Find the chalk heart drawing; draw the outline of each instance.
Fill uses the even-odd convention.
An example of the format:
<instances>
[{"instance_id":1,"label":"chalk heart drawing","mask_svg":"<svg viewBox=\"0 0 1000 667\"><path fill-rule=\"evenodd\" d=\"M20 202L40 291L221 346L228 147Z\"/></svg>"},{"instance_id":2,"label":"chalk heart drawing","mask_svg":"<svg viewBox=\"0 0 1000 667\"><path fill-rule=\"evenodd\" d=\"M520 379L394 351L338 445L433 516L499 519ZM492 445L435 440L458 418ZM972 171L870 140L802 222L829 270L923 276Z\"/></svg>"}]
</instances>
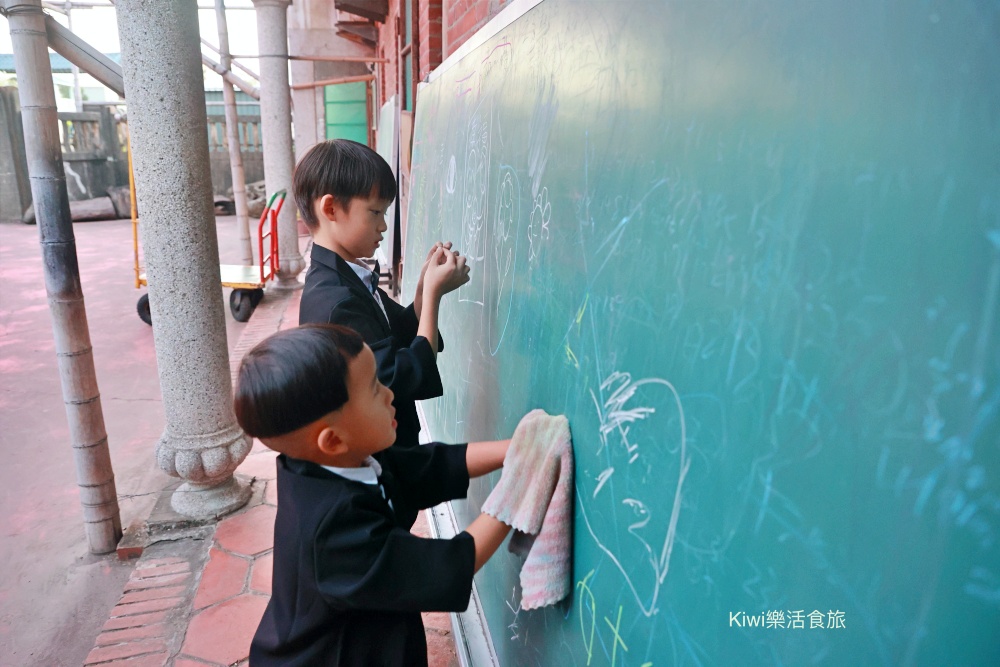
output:
<instances>
[{"instance_id":1,"label":"chalk heart drawing","mask_svg":"<svg viewBox=\"0 0 1000 667\"><path fill-rule=\"evenodd\" d=\"M661 378L634 379L630 374L616 371L608 376L591 396L600 422L597 458L606 468L596 476L580 476L578 484L580 505L585 529L622 575L640 610L648 617L658 612L659 591L667 579L684 496L684 483L691 461L688 449L684 411L679 394L671 383Z\"/></svg>"},{"instance_id":2,"label":"chalk heart drawing","mask_svg":"<svg viewBox=\"0 0 1000 667\"><path fill-rule=\"evenodd\" d=\"M498 181L499 185L496 210L496 221L494 226L492 267L493 279L492 291L496 302L494 317L494 325L489 329L491 354L495 356L502 342L511 313L513 293L512 284L516 271L520 216L520 183L515 171L506 165L500 168Z\"/></svg>"}]
</instances>

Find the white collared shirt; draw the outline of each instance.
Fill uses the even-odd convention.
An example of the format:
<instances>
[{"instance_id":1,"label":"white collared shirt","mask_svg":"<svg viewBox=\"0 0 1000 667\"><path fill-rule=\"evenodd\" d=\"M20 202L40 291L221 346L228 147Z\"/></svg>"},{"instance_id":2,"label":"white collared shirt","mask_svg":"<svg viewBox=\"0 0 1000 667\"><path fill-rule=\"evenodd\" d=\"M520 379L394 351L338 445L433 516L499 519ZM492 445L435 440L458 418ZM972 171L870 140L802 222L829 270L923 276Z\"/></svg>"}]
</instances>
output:
<instances>
[{"instance_id":1,"label":"white collared shirt","mask_svg":"<svg viewBox=\"0 0 1000 667\"><path fill-rule=\"evenodd\" d=\"M373 272L366 266L353 262L347 262L351 268L362 281L366 287L370 286ZM372 295L382 312L388 323L388 317L379 293L377 289Z\"/></svg>"},{"instance_id":2,"label":"white collared shirt","mask_svg":"<svg viewBox=\"0 0 1000 667\"><path fill-rule=\"evenodd\" d=\"M379 483L378 478L382 471L380 464L372 457L368 456L365 460L363 466L355 468L344 468L322 465L321 467L333 473L346 479L372 485L377 485L379 488L383 497L387 499L390 508L393 508L392 501L386 498L385 491L381 484Z\"/></svg>"}]
</instances>

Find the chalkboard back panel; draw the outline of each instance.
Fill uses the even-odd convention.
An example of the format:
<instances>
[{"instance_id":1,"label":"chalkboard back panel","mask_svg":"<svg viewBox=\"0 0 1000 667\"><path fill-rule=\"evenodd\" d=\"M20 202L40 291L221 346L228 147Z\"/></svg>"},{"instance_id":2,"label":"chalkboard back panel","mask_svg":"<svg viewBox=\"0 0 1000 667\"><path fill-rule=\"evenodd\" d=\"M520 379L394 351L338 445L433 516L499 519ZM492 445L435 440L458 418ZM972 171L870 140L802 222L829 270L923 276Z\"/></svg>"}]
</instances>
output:
<instances>
[{"instance_id":1,"label":"chalkboard back panel","mask_svg":"<svg viewBox=\"0 0 1000 667\"><path fill-rule=\"evenodd\" d=\"M446 298L441 321L447 349L439 358L446 395L425 403L433 439L453 442L509 436L523 414L535 407L569 415L576 452L574 597L560 608L518 611L517 559L503 551L477 577L497 654L504 665L833 664L998 664L1000 653L1000 311L1000 4L982 1L937 5L912 1L576 2L545 0L443 68L418 96L404 294L412 294L422 259L434 240L452 240L471 260L473 280ZM463 525L474 517L496 478L473 481L468 500L454 503Z\"/></svg>"}]
</instances>

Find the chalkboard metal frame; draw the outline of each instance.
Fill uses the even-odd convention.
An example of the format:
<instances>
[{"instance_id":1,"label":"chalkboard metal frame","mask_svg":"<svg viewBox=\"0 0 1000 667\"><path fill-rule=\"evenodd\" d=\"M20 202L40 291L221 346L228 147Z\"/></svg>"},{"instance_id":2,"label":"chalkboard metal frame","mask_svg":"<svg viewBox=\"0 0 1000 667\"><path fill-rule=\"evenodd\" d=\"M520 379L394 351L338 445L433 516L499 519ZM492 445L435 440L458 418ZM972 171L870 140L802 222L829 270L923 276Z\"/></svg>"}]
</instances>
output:
<instances>
[{"instance_id":1,"label":"chalkboard metal frame","mask_svg":"<svg viewBox=\"0 0 1000 667\"><path fill-rule=\"evenodd\" d=\"M822 657L839 664L997 664L1000 608L995 596L1000 507L995 443L1000 441L1000 286L1000 209L994 165L1000 140L1000 40L979 17L997 15L995 0L967 0L964 11L942 16L911 0L849 0L848 4L805 5L788 0L746 3L639 0L614 13L597 3L516 3L444 66L418 100L406 259L416 265L433 240L452 240L480 268L442 311L448 350L438 361L446 393L424 405L431 439L451 442L508 437L522 414L535 407L569 416L573 428L577 489L574 595L570 606L522 613L517 607L517 560L502 549L476 578L494 649L502 664L617 664L627 650L630 664L797 664ZM458 526L475 519L495 477L471 483L468 500L452 503Z\"/></svg>"}]
</instances>

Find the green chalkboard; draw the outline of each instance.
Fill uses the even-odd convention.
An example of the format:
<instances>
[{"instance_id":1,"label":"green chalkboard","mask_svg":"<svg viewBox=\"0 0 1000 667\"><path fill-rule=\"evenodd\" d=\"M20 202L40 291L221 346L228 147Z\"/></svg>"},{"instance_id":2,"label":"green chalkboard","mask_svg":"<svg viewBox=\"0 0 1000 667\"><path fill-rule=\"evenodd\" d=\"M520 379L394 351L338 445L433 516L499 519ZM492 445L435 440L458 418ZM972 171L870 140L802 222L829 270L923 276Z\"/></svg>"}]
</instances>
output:
<instances>
[{"instance_id":1,"label":"green chalkboard","mask_svg":"<svg viewBox=\"0 0 1000 667\"><path fill-rule=\"evenodd\" d=\"M474 280L447 298L442 313L444 397L424 403L433 438L452 442L508 436L524 412L537 407L568 415L574 435L576 486L573 599L559 608L518 611L517 558L503 550L476 578L493 642L502 665L887 664L1000 665L1000 4L994 1L931 2L922 0L597 2L546 1L531 7L517 2L418 93L405 266L416 268L433 240L452 240L471 259ZM463 525L474 516L495 480L481 480L455 508ZM403 291L411 295L417 272L410 270Z\"/></svg>"}]
</instances>

